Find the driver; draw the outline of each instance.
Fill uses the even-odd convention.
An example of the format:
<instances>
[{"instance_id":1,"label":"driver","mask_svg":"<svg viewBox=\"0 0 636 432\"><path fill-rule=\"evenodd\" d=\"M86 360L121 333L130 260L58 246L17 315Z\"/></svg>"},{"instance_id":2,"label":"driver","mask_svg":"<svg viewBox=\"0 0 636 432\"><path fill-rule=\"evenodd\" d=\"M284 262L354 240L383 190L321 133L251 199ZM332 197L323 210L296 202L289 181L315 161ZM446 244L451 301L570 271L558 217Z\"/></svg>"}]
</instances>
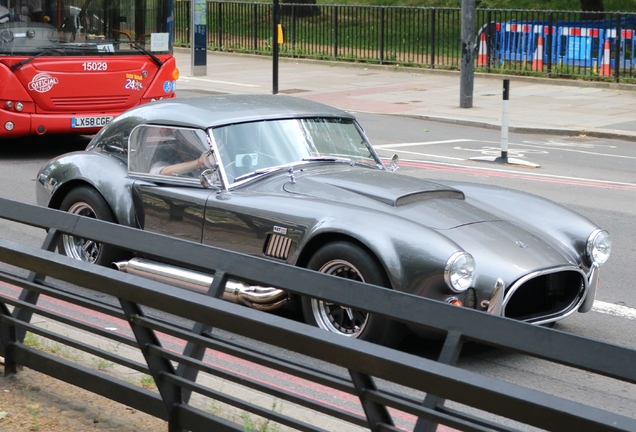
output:
<instances>
[{"instance_id":1,"label":"driver","mask_svg":"<svg viewBox=\"0 0 636 432\"><path fill-rule=\"evenodd\" d=\"M157 129L157 134L154 138L167 145L160 151L156 160L150 167L149 173L171 176L176 175L188 175L214 166L214 160L209 150L202 150L202 143L192 131L180 130L165 129Z\"/></svg>"},{"instance_id":2,"label":"driver","mask_svg":"<svg viewBox=\"0 0 636 432\"><path fill-rule=\"evenodd\" d=\"M211 155L209 151L205 151L197 159L189 161L170 164L166 161L159 161L154 163L151 167L150 174L170 175L183 175L207 168L213 168L213 163L211 160Z\"/></svg>"}]
</instances>

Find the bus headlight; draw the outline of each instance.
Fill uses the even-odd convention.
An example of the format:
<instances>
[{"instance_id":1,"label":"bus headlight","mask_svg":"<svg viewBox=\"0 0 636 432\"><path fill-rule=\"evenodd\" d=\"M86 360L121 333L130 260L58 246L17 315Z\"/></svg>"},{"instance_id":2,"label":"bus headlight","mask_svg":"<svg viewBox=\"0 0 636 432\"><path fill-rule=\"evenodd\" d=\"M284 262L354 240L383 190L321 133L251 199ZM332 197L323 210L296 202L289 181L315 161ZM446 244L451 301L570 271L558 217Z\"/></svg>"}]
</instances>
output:
<instances>
[{"instance_id":1,"label":"bus headlight","mask_svg":"<svg viewBox=\"0 0 636 432\"><path fill-rule=\"evenodd\" d=\"M607 231L598 229L591 233L587 241L586 251L588 257L591 262L600 265L604 264L609 258L611 250L611 239L609 234Z\"/></svg>"},{"instance_id":2,"label":"bus headlight","mask_svg":"<svg viewBox=\"0 0 636 432\"><path fill-rule=\"evenodd\" d=\"M463 292L469 288L472 284L474 279L475 261L471 254L464 252L455 252L448 260L445 267L444 278L446 283L453 292Z\"/></svg>"}]
</instances>

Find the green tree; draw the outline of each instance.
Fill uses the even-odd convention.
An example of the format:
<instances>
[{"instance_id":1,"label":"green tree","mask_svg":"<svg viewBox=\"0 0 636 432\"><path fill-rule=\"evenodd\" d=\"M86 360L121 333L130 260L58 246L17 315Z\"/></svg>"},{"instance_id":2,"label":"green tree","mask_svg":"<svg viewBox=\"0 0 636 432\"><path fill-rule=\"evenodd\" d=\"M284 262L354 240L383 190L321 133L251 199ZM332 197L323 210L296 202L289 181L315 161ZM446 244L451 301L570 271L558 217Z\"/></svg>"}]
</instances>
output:
<instances>
[{"instance_id":1,"label":"green tree","mask_svg":"<svg viewBox=\"0 0 636 432\"><path fill-rule=\"evenodd\" d=\"M581 19L586 20L604 19L604 0L580 0L581 6L581 11L584 11L581 15Z\"/></svg>"}]
</instances>

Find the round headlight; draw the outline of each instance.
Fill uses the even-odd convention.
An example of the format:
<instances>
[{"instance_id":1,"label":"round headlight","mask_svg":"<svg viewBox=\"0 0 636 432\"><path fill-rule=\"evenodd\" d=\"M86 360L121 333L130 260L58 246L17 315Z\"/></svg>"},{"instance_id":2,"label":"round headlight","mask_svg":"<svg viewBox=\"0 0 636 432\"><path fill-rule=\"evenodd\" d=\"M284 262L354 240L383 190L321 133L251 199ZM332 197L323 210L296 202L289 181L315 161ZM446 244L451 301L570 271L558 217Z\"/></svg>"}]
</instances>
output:
<instances>
[{"instance_id":1,"label":"round headlight","mask_svg":"<svg viewBox=\"0 0 636 432\"><path fill-rule=\"evenodd\" d=\"M609 258L611 250L611 239L609 234L607 231L598 229L593 232L588 238L586 250L588 257L591 261L593 263L600 265L604 264Z\"/></svg>"},{"instance_id":2,"label":"round headlight","mask_svg":"<svg viewBox=\"0 0 636 432\"><path fill-rule=\"evenodd\" d=\"M449 288L455 292L462 292L468 289L473 284L474 277L475 262L473 256L466 252L455 252L448 260L445 267L444 277L445 281Z\"/></svg>"}]
</instances>

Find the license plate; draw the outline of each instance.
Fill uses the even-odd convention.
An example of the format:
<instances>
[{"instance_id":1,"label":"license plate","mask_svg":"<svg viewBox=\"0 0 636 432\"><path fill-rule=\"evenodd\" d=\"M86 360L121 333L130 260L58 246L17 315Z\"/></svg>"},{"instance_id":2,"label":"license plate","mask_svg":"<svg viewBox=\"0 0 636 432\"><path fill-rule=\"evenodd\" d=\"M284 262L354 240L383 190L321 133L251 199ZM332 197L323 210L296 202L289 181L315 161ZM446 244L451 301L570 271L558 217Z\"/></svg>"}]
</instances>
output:
<instances>
[{"instance_id":1,"label":"license plate","mask_svg":"<svg viewBox=\"0 0 636 432\"><path fill-rule=\"evenodd\" d=\"M100 117L76 117L71 119L71 128L89 128L102 127L108 124L113 118L113 116L104 116Z\"/></svg>"}]
</instances>

